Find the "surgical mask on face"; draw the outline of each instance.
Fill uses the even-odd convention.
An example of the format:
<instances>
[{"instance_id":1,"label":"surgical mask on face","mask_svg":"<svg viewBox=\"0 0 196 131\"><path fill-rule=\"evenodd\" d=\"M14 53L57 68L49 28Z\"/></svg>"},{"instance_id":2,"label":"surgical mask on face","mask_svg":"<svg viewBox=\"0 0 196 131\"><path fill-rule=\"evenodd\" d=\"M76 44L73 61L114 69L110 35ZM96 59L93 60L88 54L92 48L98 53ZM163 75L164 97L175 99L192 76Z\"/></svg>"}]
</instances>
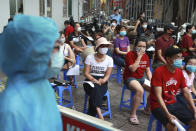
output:
<instances>
[{"instance_id":1,"label":"surgical mask on face","mask_svg":"<svg viewBox=\"0 0 196 131\"><path fill-rule=\"evenodd\" d=\"M65 37L63 38L61 38L60 40L63 44L65 41Z\"/></svg>"},{"instance_id":2,"label":"surgical mask on face","mask_svg":"<svg viewBox=\"0 0 196 131\"><path fill-rule=\"evenodd\" d=\"M84 23L86 21L84 20L80 20L81 23Z\"/></svg>"},{"instance_id":3,"label":"surgical mask on face","mask_svg":"<svg viewBox=\"0 0 196 131\"><path fill-rule=\"evenodd\" d=\"M192 34L196 34L196 30L192 30Z\"/></svg>"},{"instance_id":4,"label":"surgical mask on face","mask_svg":"<svg viewBox=\"0 0 196 131\"><path fill-rule=\"evenodd\" d=\"M126 31L120 31L120 34L121 36L125 36L126 35Z\"/></svg>"},{"instance_id":5,"label":"surgical mask on face","mask_svg":"<svg viewBox=\"0 0 196 131\"><path fill-rule=\"evenodd\" d=\"M182 59L175 59L173 65L173 67L178 68L180 68L182 65Z\"/></svg>"},{"instance_id":6,"label":"surgical mask on face","mask_svg":"<svg viewBox=\"0 0 196 131\"><path fill-rule=\"evenodd\" d=\"M196 72L196 66L190 65L186 65L186 69L190 72Z\"/></svg>"},{"instance_id":7,"label":"surgical mask on face","mask_svg":"<svg viewBox=\"0 0 196 131\"><path fill-rule=\"evenodd\" d=\"M76 30L80 32L81 31L81 27L77 27L79 28Z\"/></svg>"},{"instance_id":8,"label":"surgical mask on face","mask_svg":"<svg viewBox=\"0 0 196 131\"><path fill-rule=\"evenodd\" d=\"M111 23L111 26L116 26L116 23Z\"/></svg>"},{"instance_id":9,"label":"surgical mask on face","mask_svg":"<svg viewBox=\"0 0 196 131\"><path fill-rule=\"evenodd\" d=\"M46 77L47 79L57 76L57 75L60 71L61 70L64 63L64 57L62 52L55 52L57 53L53 53L51 56L51 64L48 68L46 73Z\"/></svg>"},{"instance_id":10,"label":"surgical mask on face","mask_svg":"<svg viewBox=\"0 0 196 131\"><path fill-rule=\"evenodd\" d=\"M137 47L136 50L138 53L141 49L143 53L145 53L146 49L144 48Z\"/></svg>"},{"instance_id":11,"label":"surgical mask on face","mask_svg":"<svg viewBox=\"0 0 196 131\"><path fill-rule=\"evenodd\" d=\"M145 30L147 27L147 25L142 25L142 26Z\"/></svg>"},{"instance_id":12,"label":"surgical mask on face","mask_svg":"<svg viewBox=\"0 0 196 131\"><path fill-rule=\"evenodd\" d=\"M108 48L99 48L98 51L99 53L104 55L108 52Z\"/></svg>"}]
</instances>

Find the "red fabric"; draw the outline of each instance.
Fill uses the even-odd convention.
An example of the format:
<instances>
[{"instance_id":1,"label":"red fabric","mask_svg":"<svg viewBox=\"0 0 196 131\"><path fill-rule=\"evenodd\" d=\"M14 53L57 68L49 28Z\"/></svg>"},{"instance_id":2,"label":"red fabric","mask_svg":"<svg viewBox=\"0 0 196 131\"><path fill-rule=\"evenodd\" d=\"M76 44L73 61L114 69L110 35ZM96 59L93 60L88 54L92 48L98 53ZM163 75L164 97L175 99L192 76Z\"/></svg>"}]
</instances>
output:
<instances>
[{"instance_id":1,"label":"red fabric","mask_svg":"<svg viewBox=\"0 0 196 131\"><path fill-rule=\"evenodd\" d=\"M137 79L142 78L144 75L144 73L147 67L149 67L149 59L147 55L145 53L142 57L139 65L140 65L135 72L131 72L129 68L130 65L133 65L137 57L137 56L134 51L130 51L125 57L125 69L123 75L123 79L126 80L130 77L133 77Z\"/></svg>"},{"instance_id":2,"label":"red fabric","mask_svg":"<svg viewBox=\"0 0 196 131\"><path fill-rule=\"evenodd\" d=\"M175 103L176 102L175 98L176 92L177 92L179 88L185 88L186 86L186 84L184 76L181 70L177 68L176 69L175 73L173 73L169 72L166 66L162 66L158 68L154 71L154 73L152 77L151 83L150 100L151 111L159 107L160 107L159 102L158 104L157 97L155 95L154 88L158 87L162 87L162 97L166 105Z\"/></svg>"},{"instance_id":3,"label":"red fabric","mask_svg":"<svg viewBox=\"0 0 196 131\"><path fill-rule=\"evenodd\" d=\"M185 48L186 50L187 51L183 51L183 56L185 57L192 54L189 54L189 53L188 49L191 47L193 47L193 42L194 44L192 37L191 37L187 34L183 36L181 42L180 41L180 46L181 48Z\"/></svg>"},{"instance_id":4,"label":"red fabric","mask_svg":"<svg viewBox=\"0 0 196 131\"><path fill-rule=\"evenodd\" d=\"M69 24L65 30L66 43L68 43L68 38L69 34L71 34L74 30L74 28L70 25Z\"/></svg>"},{"instance_id":5,"label":"red fabric","mask_svg":"<svg viewBox=\"0 0 196 131\"><path fill-rule=\"evenodd\" d=\"M155 46L156 55L157 53L157 51L160 50L162 51L162 56L164 57L165 52L166 50L169 46L174 44L174 41L172 37L169 38L169 40L166 40L165 35L160 36L156 41Z\"/></svg>"}]
</instances>

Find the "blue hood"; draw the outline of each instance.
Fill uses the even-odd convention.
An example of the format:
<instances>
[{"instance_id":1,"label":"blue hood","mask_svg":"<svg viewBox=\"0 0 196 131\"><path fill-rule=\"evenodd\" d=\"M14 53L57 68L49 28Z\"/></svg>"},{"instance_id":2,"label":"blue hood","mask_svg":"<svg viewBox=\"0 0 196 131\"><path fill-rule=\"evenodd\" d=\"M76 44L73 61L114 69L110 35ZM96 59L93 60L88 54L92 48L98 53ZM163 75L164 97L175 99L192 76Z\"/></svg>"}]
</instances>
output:
<instances>
[{"instance_id":1,"label":"blue hood","mask_svg":"<svg viewBox=\"0 0 196 131\"><path fill-rule=\"evenodd\" d=\"M49 58L55 42L59 35L57 27L54 21L48 18L22 15L19 15L15 16L13 21L9 22L8 26L4 29L4 31L0 36L0 67L5 74L10 78L19 74L21 75L28 80L34 80L44 78L46 74L46 71L48 67Z\"/></svg>"}]
</instances>

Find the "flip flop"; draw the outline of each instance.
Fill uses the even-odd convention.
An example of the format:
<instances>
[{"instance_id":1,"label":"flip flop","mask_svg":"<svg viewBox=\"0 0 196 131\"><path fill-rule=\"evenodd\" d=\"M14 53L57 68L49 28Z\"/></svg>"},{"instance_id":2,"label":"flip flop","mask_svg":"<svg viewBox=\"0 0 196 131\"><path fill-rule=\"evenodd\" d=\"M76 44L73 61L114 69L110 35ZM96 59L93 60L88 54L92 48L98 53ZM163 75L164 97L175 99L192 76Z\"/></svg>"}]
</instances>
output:
<instances>
[{"instance_id":1,"label":"flip flop","mask_svg":"<svg viewBox=\"0 0 196 131\"><path fill-rule=\"evenodd\" d=\"M130 119L129 119L131 123L131 124L135 125L139 125L140 124L138 119L136 115L135 117L130 117Z\"/></svg>"}]
</instances>

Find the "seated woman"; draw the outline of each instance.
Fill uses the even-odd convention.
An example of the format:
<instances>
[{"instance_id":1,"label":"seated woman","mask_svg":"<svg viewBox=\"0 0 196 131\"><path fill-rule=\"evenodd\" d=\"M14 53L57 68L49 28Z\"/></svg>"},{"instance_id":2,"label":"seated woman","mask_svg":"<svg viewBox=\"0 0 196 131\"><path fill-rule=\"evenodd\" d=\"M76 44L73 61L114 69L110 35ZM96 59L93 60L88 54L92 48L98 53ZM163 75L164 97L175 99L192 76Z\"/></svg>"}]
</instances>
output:
<instances>
[{"instance_id":1,"label":"seated woman","mask_svg":"<svg viewBox=\"0 0 196 131\"><path fill-rule=\"evenodd\" d=\"M194 87L194 81L195 77L194 73L196 72L196 56L187 56L185 59L185 69L183 70L183 74L185 78L187 86L193 98L195 103L196 103L196 91ZM183 104L187 104L185 99L184 98L184 97L181 92L181 90L179 90L176 97L177 101L182 103Z\"/></svg>"},{"instance_id":2,"label":"seated woman","mask_svg":"<svg viewBox=\"0 0 196 131\"><path fill-rule=\"evenodd\" d=\"M143 39L137 39L134 47L134 51L129 51L125 57L125 69L123 75L124 82L131 91L135 91L135 94L132 101L130 118L130 122L133 124L138 125L139 123L136 113L136 111L143 97L144 89L148 91L150 91L150 87L145 84L144 83L145 79L144 76L144 72L146 72L147 77L150 82L152 76L149 65L149 59L147 55L145 54L146 46L147 42ZM149 111L149 105L147 104L145 111Z\"/></svg>"},{"instance_id":3,"label":"seated woman","mask_svg":"<svg viewBox=\"0 0 196 131\"><path fill-rule=\"evenodd\" d=\"M115 64L121 67L124 67L125 65L124 58L126 54L130 51L130 45L128 37L126 37L126 30L125 26L119 25L119 31L118 31L120 35L114 40L114 54L113 52L114 64Z\"/></svg>"},{"instance_id":4,"label":"seated woman","mask_svg":"<svg viewBox=\"0 0 196 131\"><path fill-rule=\"evenodd\" d=\"M108 48L111 44L103 37L102 37L98 39L97 38L95 50L96 52L95 54L91 54L86 58L85 63L84 74L86 78L85 82L86 81L89 81L93 83L94 87L91 85L87 83L85 83L83 84L85 92L90 96L89 103L88 114L95 117L97 114L100 119L104 119L102 115L100 107L102 106L102 100L104 96L108 89L108 80L110 76L112 70L113 64L113 59L107 55L106 54L108 50Z\"/></svg>"}]
</instances>

